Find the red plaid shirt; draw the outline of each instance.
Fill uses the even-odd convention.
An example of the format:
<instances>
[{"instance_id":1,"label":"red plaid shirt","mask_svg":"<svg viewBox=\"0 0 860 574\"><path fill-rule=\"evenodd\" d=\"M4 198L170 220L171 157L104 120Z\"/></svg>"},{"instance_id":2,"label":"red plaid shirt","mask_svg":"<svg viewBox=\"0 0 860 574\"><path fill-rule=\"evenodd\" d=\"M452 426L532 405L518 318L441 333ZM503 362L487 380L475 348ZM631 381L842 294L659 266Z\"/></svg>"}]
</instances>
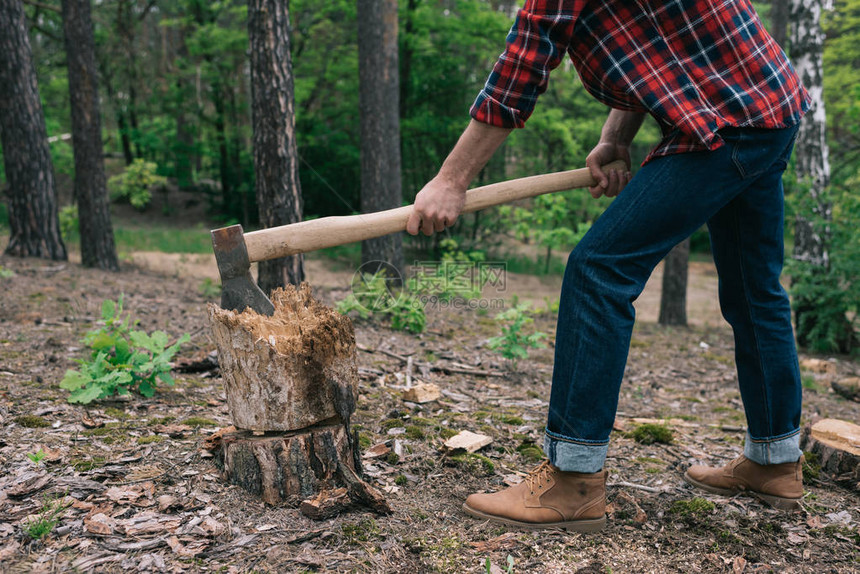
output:
<instances>
[{"instance_id":1,"label":"red plaid shirt","mask_svg":"<svg viewBox=\"0 0 860 574\"><path fill-rule=\"evenodd\" d=\"M470 111L476 121L509 128L522 127L534 108L538 96L546 90L550 71L557 67L567 51L587 91L612 108L651 113L663 128L663 139L646 159L676 153L716 149L724 143L716 132L724 126L774 128L795 125L809 106L808 96L782 50L768 34L748 0L527 0L508 35L507 46Z\"/></svg>"}]
</instances>

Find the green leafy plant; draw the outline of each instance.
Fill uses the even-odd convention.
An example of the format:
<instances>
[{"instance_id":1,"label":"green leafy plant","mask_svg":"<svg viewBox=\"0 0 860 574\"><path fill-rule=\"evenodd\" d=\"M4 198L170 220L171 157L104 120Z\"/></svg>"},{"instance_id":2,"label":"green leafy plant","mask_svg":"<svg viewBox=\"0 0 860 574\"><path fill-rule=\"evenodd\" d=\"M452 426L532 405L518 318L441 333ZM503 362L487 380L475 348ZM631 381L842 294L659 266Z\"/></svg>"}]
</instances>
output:
<instances>
[{"instance_id":1,"label":"green leafy plant","mask_svg":"<svg viewBox=\"0 0 860 574\"><path fill-rule=\"evenodd\" d=\"M222 288L221 285L209 277L203 279L198 287L198 290L203 297L209 299L220 297Z\"/></svg>"},{"instance_id":2,"label":"green leafy plant","mask_svg":"<svg viewBox=\"0 0 860 574\"><path fill-rule=\"evenodd\" d=\"M5 279L13 277L16 275L12 270L4 268L3 266L0 266L0 279Z\"/></svg>"},{"instance_id":3,"label":"green leafy plant","mask_svg":"<svg viewBox=\"0 0 860 574\"><path fill-rule=\"evenodd\" d=\"M58 522L61 514L65 511L66 505L62 496L56 498L45 498L38 514L22 524L23 531L29 537L34 540L39 540L51 533Z\"/></svg>"},{"instance_id":4,"label":"green leafy plant","mask_svg":"<svg viewBox=\"0 0 860 574\"><path fill-rule=\"evenodd\" d=\"M512 307L495 316L495 320L502 324L500 336L490 338L487 344L489 348L498 352L512 363L515 370L518 360L527 358L529 349L545 348L547 346L541 341L547 337L546 333L536 331L528 334L523 329L534 322L529 315L530 307L528 303L516 304Z\"/></svg>"},{"instance_id":5,"label":"green leafy plant","mask_svg":"<svg viewBox=\"0 0 860 574\"><path fill-rule=\"evenodd\" d=\"M79 231L79 218L77 206L73 205L68 205L61 208L59 212L59 221L61 234L64 240L68 241L69 240L77 235Z\"/></svg>"},{"instance_id":6,"label":"green leafy plant","mask_svg":"<svg viewBox=\"0 0 860 574\"><path fill-rule=\"evenodd\" d=\"M513 574L514 559L512 555L508 555L506 561L507 567L505 571L506 574ZM492 565L491 561L488 556L485 560L485 570L487 574L491 574L492 570Z\"/></svg>"},{"instance_id":7,"label":"green leafy plant","mask_svg":"<svg viewBox=\"0 0 860 574\"><path fill-rule=\"evenodd\" d=\"M34 464L38 466L41 462L47 455L41 447L37 452L33 453L28 453L27 456Z\"/></svg>"},{"instance_id":8,"label":"green leafy plant","mask_svg":"<svg viewBox=\"0 0 860 574\"><path fill-rule=\"evenodd\" d=\"M172 345L168 345L168 335L160 330L148 335L143 331L132 329L137 323L128 316L123 317L123 301L121 295L117 303L107 299L102 306L102 326L87 333L83 341L92 351L90 360L79 359L80 370L67 370L59 387L70 391L69 402L86 404L95 400L136 391L147 397L154 395L157 379L172 386L175 382L170 374L170 361L182 345L191 338L185 333Z\"/></svg>"},{"instance_id":9,"label":"green leafy plant","mask_svg":"<svg viewBox=\"0 0 860 574\"><path fill-rule=\"evenodd\" d=\"M155 174L158 168L157 164L140 159L136 159L123 173L110 178L108 182L112 200L127 199L131 205L137 209L144 210L152 199L151 189L155 187L164 186L168 180L164 177Z\"/></svg>"}]
</instances>

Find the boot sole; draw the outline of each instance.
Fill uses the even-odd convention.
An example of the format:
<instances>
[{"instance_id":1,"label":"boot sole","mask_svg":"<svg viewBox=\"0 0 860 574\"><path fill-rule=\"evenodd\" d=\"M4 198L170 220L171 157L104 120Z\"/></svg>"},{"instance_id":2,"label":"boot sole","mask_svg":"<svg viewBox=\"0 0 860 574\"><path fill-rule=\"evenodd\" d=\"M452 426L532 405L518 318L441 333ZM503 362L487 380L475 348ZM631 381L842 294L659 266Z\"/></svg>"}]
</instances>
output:
<instances>
[{"instance_id":1,"label":"boot sole","mask_svg":"<svg viewBox=\"0 0 860 574\"><path fill-rule=\"evenodd\" d=\"M793 511L801 509L800 498L786 498L769 495L750 490L737 490L714 487L693 479L686 471L683 477L686 482L696 487L711 493L727 496L732 496L739 493L748 494L761 500L770 506L780 510Z\"/></svg>"},{"instance_id":2,"label":"boot sole","mask_svg":"<svg viewBox=\"0 0 860 574\"><path fill-rule=\"evenodd\" d=\"M597 532L603 529L606 524L606 519L605 515L599 518L547 523L536 523L524 522L485 513L472 508L464 503L462 507L467 514L476 518L482 519L530 530L549 529L555 528L584 533Z\"/></svg>"}]
</instances>

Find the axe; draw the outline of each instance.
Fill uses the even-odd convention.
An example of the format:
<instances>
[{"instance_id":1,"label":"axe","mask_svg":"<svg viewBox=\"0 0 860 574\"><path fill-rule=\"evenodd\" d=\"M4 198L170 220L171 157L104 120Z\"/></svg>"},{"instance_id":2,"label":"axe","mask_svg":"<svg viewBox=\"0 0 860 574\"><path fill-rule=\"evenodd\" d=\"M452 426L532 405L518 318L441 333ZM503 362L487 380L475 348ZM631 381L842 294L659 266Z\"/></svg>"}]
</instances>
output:
<instances>
[{"instance_id":1,"label":"axe","mask_svg":"<svg viewBox=\"0 0 860 574\"><path fill-rule=\"evenodd\" d=\"M245 233L240 224L211 231L216 260L222 283L221 308L240 311L248 307L260 314L271 316L275 307L250 276L250 262L263 261L374 238L405 230L407 221L413 210L413 205L373 213L328 217ZM592 186L596 184L587 167L575 170L534 176L478 187L467 191L463 213L468 213L518 200L570 189ZM602 167L603 171L628 169L623 162L617 161Z\"/></svg>"}]
</instances>

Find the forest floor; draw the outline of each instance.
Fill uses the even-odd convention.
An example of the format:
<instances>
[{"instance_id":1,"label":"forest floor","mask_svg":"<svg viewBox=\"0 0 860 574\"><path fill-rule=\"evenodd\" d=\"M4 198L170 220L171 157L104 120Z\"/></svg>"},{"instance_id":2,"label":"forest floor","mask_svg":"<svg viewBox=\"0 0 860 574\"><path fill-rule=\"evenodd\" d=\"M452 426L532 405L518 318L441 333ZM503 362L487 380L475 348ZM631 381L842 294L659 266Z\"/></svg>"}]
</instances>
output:
<instances>
[{"instance_id":1,"label":"forest floor","mask_svg":"<svg viewBox=\"0 0 860 574\"><path fill-rule=\"evenodd\" d=\"M726 498L692 490L682 479L684 468L696 463L723 465L741 452L745 422L734 373L732 336L716 308L716 277L710 264L695 264L691 276L690 328L662 328L655 323L659 292L652 285L641 300L609 453L608 526L601 533L531 532L499 527L465 516L460 507L468 493L496 489L518 480L538 462L551 376L552 348L535 351L514 370L486 347L487 338L500 334L492 312L429 309L427 331L413 336L367 321L355 322L362 377L358 409L352 420L364 446L399 440L403 456L364 460L365 477L386 495L394 513L385 517L357 511L316 523L289 507L269 507L247 492L223 482L211 456L200 447L208 435L231 424L218 371L177 374L174 387L160 387L154 397L98 402L85 407L69 404L58 382L84 353L82 338L98 319L102 301L124 295L125 306L147 331L165 330L173 339L190 332L176 363L204 359L214 348L206 318L206 305L217 297L203 280L218 278L210 257L134 254L119 274L88 270L77 264L0 257L0 424L0 572L487 572L487 558L493 571L522 573L771 572L860 573L860 496L821 477L807 479L802 512L784 513L745 496ZM826 356L825 373L804 372L804 423L818 416L858 421L860 406L829 391L831 381L860 374L856 359ZM307 267L317 296L330 304L346 295L352 270L312 258ZM384 351L417 360L415 376L442 387L442 399L423 405L405 403L400 395L405 364ZM506 294L538 301L558 298L558 281L510 275ZM494 441L472 456L450 457L441 448L444 438L461 429L489 435ZM629 436L638 418L667 419L675 435L669 444L642 445ZM54 531L38 541L24 534L26 525L57 507ZM505 373L494 377L444 373L427 368L454 364ZM553 333L554 318L548 312L535 317L537 329ZM46 456L36 464L27 456L40 451Z\"/></svg>"}]
</instances>

